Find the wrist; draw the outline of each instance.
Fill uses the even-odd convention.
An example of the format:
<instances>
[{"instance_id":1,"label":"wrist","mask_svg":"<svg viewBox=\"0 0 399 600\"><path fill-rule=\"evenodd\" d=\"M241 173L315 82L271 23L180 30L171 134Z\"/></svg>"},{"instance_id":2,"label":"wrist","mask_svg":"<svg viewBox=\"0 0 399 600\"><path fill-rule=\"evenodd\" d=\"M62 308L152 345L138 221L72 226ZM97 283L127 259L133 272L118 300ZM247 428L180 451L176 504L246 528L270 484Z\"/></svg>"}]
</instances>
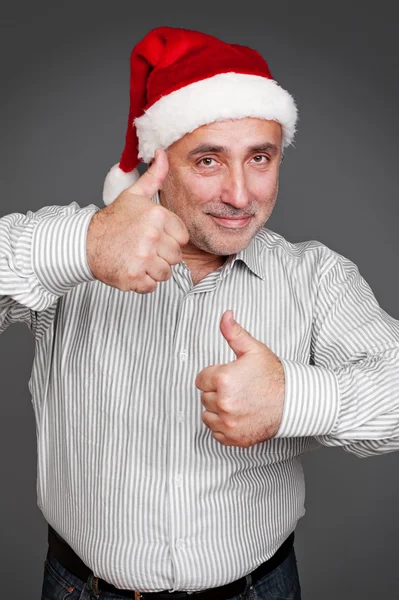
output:
<instances>
[{"instance_id":1,"label":"wrist","mask_svg":"<svg viewBox=\"0 0 399 600\"><path fill-rule=\"evenodd\" d=\"M86 243L86 253L88 266L94 278L98 280L97 273L98 254L99 242L105 231L103 210L98 211L93 215L88 227Z\"/></svg>"}]
</instances>

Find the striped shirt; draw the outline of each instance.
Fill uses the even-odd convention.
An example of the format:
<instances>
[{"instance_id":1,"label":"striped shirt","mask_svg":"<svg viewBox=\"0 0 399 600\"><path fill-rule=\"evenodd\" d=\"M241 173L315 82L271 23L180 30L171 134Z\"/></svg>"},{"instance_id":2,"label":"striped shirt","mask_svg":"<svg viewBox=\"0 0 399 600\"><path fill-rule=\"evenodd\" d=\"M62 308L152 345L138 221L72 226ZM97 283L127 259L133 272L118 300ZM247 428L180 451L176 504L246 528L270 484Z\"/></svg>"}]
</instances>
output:
<instances>
[{"instance_id":1,"label":"striped shirt","mask_svg":"<svg viewBox=\"0 0 399 600\"><path fill-rule=\"evenodd\" d=\"M248 573L270 557L294 529L304 511L305 487L300 455L319 445L339 446L362 457L399 449L399 323L382 310L355 264L317 241L292 243L265 227L244 250L228 258L224 265L193 286L189 271L183 262L173 267L173 277L146 296L118 290L93 279L86 261L86 233L96 206L81 208L75 203L68 206L43 208L36 213L6 215L0 221L0 330L17 321L24 321L35 335L36 351L29 386L34 406L38 449L38 504L46 519L97 575L118 587L144 591L173 590L195 591L228 583ZM201 420L202 406L194 378L206 365L226 363L236 358L219 331L220 318L226 309L233 309L238 322L282 359L286 382L283 419L276 437L247 449L218 444Z\"/></svg>"}]
</instances>

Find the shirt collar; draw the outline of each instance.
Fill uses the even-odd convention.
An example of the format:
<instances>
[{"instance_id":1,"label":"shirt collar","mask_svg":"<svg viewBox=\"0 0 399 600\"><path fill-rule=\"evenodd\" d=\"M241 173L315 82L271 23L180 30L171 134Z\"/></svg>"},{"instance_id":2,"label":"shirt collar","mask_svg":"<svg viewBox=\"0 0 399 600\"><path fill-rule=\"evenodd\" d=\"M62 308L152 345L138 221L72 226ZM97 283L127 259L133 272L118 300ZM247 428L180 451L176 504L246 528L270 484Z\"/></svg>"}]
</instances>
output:
<instances>
[{"instance_id":1,"label":"shirt collar","mask_svg":"<svg viewBox=\"0 0 399 600\"><path fill-rule=\"evenodd\" d=\"M234 263L239 260L243 262L252 272L263 280L266 280L266 272L264 259L263 255L264 247L257 234L246 248L231 256L228 260L229 264L231 261L231 267L233 267Z\"/></svg>"}]
</instances>

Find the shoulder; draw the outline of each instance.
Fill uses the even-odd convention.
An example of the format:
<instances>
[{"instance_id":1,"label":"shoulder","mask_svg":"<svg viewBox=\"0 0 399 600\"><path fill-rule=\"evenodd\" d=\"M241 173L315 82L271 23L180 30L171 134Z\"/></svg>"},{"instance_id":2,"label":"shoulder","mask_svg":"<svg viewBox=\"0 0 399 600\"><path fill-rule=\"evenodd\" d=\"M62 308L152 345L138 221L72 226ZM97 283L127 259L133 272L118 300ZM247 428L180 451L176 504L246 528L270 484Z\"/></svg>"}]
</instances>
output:
<instances>
[{"instance_id":1,"label":"shoulder","mask_svg":"<svg viewBox=\"0 0 399 600\"><path fill-rule=\"evenodd\" d=\"M292 242L288 240L280 234L267 228L263 228L256 236L257 248L261 254L263 259L269 261L273 258L279 262L280 266L286 265L293 269L305 269L320 278L332 268L338 264L348 268L351 266L356 269L357 267L348 259L320 241L316 240L311 240L296 242Z\"/></svg>"}]
</instances>

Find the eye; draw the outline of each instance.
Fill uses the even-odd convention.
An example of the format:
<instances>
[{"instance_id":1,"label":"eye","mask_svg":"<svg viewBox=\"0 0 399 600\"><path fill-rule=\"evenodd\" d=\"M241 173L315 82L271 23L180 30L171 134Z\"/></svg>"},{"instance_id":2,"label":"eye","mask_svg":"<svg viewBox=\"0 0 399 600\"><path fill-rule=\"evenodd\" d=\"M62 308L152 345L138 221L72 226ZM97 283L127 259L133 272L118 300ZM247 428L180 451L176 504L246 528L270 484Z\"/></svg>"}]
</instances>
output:
<instances>
[{"instance_id":1,"label":"eye","mask_svg":"<svg viewBox=\"0 0 399 600\"><path fill-rule=\"evenodd\" d=\"M208 167L213 165L214 161L214 159L210 157L203 157L199 162L200 165Z\"/></svg>"},{"instance_id":2,"label":"eye","mask_svg":"<svg viewBox=\"0 0 399 600\"><path fill-rule=\"evenodd\" d=\"M255 155L252 160L257 164L265 164L269 161L269 157L265 155Z\"/></svg>"}]
</instances>

